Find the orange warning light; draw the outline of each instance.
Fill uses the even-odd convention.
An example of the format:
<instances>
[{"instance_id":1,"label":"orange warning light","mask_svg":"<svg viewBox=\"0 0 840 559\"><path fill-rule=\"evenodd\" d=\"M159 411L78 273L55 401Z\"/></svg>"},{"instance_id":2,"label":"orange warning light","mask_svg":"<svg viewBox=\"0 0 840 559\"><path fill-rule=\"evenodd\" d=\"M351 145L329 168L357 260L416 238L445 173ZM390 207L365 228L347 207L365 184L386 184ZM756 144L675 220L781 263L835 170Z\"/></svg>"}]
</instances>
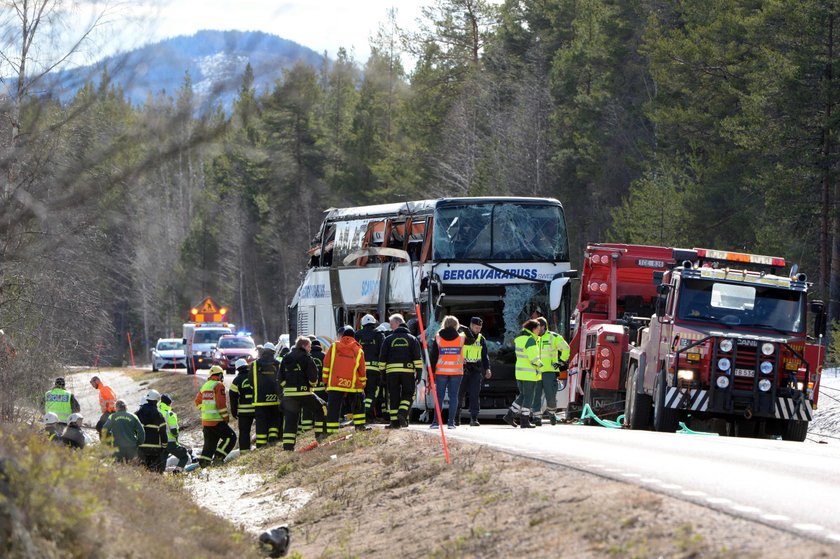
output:
<instances>
[{"instance_id":1,"label":"orange warning light","mask_svg":"<svg viewBox=\"0 0 840 559\"><path fill-rule=\"evenodd\" d=\"M225 315L227 313L227 309L223 307L219 310L219 311L221 315Z\"/></svg>"},{"instance_id":2,"label":"orange warning light","mask_svg":"<svg viewBox=\"0 0 840 559\"><path fill-rule=\"evenodd\" d=\"M191 310L191 314L194 315L198 314L198 309L196 308L192 308Z\"/></svg>"}]
</instances>

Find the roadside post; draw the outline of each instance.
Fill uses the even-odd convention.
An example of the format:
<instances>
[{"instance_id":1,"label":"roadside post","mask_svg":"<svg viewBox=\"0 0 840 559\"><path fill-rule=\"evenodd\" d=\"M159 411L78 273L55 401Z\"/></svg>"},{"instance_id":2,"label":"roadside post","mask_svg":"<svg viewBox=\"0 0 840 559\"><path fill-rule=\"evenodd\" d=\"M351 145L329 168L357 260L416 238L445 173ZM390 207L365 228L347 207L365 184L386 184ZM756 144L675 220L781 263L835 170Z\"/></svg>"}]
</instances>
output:
<instances>
[{"instance_id":1,"label":"roadside post","mask_svg":"<svg viewBox=\"0 0 840 559\"><path fill-rule=\"evenodd\" d=\"M132 368L135 368L135 363L132 345L131 340L130 332L127 332L127 337L130 354Z\"/></svg>"}]
</instances>

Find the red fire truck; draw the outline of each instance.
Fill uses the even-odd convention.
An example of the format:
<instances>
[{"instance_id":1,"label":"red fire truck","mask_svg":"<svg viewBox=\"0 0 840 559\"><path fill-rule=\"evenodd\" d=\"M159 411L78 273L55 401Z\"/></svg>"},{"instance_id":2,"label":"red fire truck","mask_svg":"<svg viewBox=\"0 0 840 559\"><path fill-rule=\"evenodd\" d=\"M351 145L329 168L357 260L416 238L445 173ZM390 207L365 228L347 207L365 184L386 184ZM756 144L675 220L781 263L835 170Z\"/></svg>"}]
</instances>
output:
<instances>
[{"instance_id":1,"label":"red fire truck","mask_svg":"<svg viewBox=\"0 0 840 559\"><path fill-rule=\"evenodd\" d=\"M592 244L585 252L570 363L574 381L570 387L569 415L575 416L588 403L597 415L625 415L626 427L674 432L682 421L696 429L735 435L774 436L803 441L817 401L819 375L823 354L820 346L808 343L806 322L808 285L805 274L778 275L786 266L783 258L721 251L613 244ZM824 304L814 300L809 307L814 315L813 336L825 334Z\"/></svg>"}]
</instances>

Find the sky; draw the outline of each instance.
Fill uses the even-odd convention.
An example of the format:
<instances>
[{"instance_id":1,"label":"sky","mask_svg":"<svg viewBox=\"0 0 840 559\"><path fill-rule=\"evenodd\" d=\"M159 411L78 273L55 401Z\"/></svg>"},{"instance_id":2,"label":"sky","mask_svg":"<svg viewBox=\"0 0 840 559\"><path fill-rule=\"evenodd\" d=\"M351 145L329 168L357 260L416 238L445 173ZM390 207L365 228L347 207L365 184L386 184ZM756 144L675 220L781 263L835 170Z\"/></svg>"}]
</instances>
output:
<instances>
[{"instance_id":1,"label":"sky","mask_svg":"<svg viewBox=\"0 0 840 559\"><path fill-rule=\"evenodd\" d=\"M326 50L330 57L335 57L339 47L345 47L358 62L364 63L369 54L369 38L387 18L387 9L397 7L397 23L404 28L415 30L422 6L432 4L434 0L182 0L155 0L142 6L132 5L112 14L112 28L126 28L111 36L102 54L110 54L119 50L129 50L142 44L180 35L190 35L201 29L264 31L296 42L320 53ZM127 9L137 22L127 26L122 21Z\"/></svg>"}]
</instances>

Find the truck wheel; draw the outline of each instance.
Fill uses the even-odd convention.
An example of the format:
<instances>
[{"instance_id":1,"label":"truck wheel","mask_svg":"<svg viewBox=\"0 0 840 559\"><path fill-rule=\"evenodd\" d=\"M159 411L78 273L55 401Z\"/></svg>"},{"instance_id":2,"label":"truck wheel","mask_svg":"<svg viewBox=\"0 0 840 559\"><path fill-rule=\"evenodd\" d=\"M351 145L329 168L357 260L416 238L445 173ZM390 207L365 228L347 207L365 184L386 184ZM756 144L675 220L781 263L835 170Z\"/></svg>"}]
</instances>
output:
<instances>
[{"instance_id":1,"label":"truck wheel","mask_svg":"<svg viewBox=\"0 0 840 559\"><path fill-rule=\"evenodd\" d=\"M625 418L627 426L631 429L636 430L642 430L649 429L650 425L650 416L652 401L651 397L647 394L639 394L636 392L638 367L634 364L630 369L627 376L626 398L625 409Z\"/></svg>"},{"instance_id":2,"label":"truck wheel","mask_svg":"<svg viewBox=\"0 0 840 559\"><path fill-rule=\"evenodd\" d=\"M661 371L657 378L656 388L654 392L654 413L653 422L655 430L661 432L674 432L678 429L679 416L679 412L672 408L665 407L665 397L667 389L665 381L665 372Z\"/></svg>"},{"instance_id":3,"label":"truck wheel","mask_svg":"<svg viewBox=\"0 0 840 559\"><path fill-rule=\"evenodd\" d=\"M595 410L593 406L591 394L591 373L588 373L585 375L584 386L583 405L589 405L592 413L595 413ZM593 423L591 418L588 417L582 420L583 425L592 425ZM582 415L583 406L581 408L581 413Z\"/></svg>"},{"instance_id":4,"label":"truck wheel","mask_svg":"<svg viewBox=\"0 0 840 559\"><path fill-rule=\"evenodd\" d=\"M784 425L782 432L782 439L791 441L804 442L806 438L809 422L801 420L789 420Z\"/></svg>"}]
</instances>

